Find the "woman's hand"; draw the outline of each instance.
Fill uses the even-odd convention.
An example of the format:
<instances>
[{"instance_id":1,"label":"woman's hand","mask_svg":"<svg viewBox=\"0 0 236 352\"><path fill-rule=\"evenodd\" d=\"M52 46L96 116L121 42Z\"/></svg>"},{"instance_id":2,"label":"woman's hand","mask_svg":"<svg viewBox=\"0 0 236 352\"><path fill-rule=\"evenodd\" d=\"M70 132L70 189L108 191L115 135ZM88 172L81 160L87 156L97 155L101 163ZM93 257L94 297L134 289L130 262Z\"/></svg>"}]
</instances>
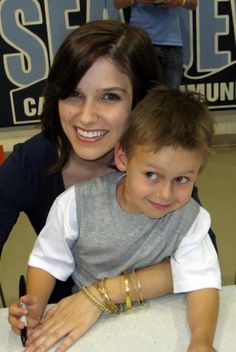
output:
<instances>
[{"instance_id":1,"label":"woman's hand","mask_svg":"<svg viewBox=\"0 0 236 352\"><path fill-rule=\"evenodd\" d=\"M101 315L101 310L97 307L81 292L80 292L62 300L48 311L40 323L29 336L26 345L27 345L26 352L45 352L62 338L64 338L56 350L56 352L65 352L73 343L90 329Z\"/></svg>"},{"instance_id":2,"label":"woman's hand","mask_svg":"<svg viewBox=\"0 0 236 352\"><path fill-rule=\"evenodd\" d=\"M37 298L30 295L26 295L21 297L21 301L27 305L27 308L21 308L19 305L19 301L13 303L9 308L8 316L8 320L10 324L12 329L16 334L20 334L20 330L24 328L24 324L20 319L23 315L27 316L27 322L28 330L31 331L31 329L35 327L40 322L41 314L41 310L38 303Z\"/></svg>"}]
</instances>

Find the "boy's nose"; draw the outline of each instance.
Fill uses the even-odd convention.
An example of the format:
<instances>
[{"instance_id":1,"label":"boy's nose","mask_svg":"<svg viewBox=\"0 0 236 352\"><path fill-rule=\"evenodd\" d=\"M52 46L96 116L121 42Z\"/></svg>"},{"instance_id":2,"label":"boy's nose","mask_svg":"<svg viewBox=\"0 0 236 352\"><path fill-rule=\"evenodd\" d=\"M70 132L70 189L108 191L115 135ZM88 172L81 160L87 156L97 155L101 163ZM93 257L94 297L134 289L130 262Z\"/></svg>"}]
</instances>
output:
<instances>
[{"instance_id":1,"label":"boy's nose","mask_svg":"<svg viewBox=\"0 0 236 352\"><path fill-rule=\"evenodd\" d=\"M158 198L162 200L170 200L171 198L172 193L171 184L168 182L161 182L163 183L159 184L158 188L157 193Z\"/></svg>"}]
</instances>

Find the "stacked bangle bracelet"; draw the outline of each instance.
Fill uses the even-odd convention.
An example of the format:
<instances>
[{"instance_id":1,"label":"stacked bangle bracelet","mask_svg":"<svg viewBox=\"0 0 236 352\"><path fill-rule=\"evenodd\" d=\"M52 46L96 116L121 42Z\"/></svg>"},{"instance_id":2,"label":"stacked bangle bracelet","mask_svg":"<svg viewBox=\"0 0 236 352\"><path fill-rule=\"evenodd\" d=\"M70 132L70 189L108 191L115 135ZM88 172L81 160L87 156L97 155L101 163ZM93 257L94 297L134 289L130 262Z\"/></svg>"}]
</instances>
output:
<instances>
[{"instance_id":1,"label":"stacked bangle bracelet","mask_svg":"<svg viewBox=\"0 0 236 352\"><path fill-rule=\"evenodd\" d=\"M104 312L119 314L121 311L118 305L114 304L111 300L107 292L105 285L105 279L102 280L97 282L96 284L92 285L97 291L98 295L100 295L100 297L99 298L89 290L89 288L85 286L82 287L82 290L86 297L90 299L98 308Z\"/></svg>"},{"instance_id":2,"label":"stacked bangle bracelet","mask_svg":"<svg viewBox=\"0 0 236 352\"><path fill-rule=\"evenodd\" d=\"M132 303L130 293L129 278L128 273L124 272L123 274L124 282L125 298L125 305L126 309L128 309L132 308Z\"/></svg>"},{"instance_id":3,"label":"stacked bangle bracelet","mask_svg":"<svg viewBox=\"0 0 236 352\"><path fill-rule=\"evenodd\" d=\"M111 313L119 314L121 311L118 305L114 304L111 300L107 292L105 285L105 279L102 280L97 282L96 287L97 285L98 290L100 293L103 299L104 303L108 309L109 309Z\"/></svg>"},{"instance_id":4,"label":"stacked bangle bracelet","mask_svg":"<svg viewBox=\"0 0 236 352\"><path fill-rule=\"evenodd\" d=\"M88 298L101 310L104 312L111 312L109 308L102 302L91 293L87 287L83 286L82 289L83 292L87 297Z\"/></svg>"},{"instance_id":5,"label":"stacked bangle bracelet","mask_svg":"<svg viewBox=\"0 0 236 352\"><path fill-rule=\"evenodd\" d=\"M81 290L89 300L95 304L101 311L109 313L118 314L127 309L131 309L133 305L132 306L132 301L131 296L139 304L143 304L144 301L141 288L141 284L138 275L138 271L134 271L130 272L124 272L123 274L124 290L125 302L122 310L122 305L115 304L110 298L106 288L106 279L99 280L99 281L89 287L83 286Z\"/></svg>"}]
</instances>

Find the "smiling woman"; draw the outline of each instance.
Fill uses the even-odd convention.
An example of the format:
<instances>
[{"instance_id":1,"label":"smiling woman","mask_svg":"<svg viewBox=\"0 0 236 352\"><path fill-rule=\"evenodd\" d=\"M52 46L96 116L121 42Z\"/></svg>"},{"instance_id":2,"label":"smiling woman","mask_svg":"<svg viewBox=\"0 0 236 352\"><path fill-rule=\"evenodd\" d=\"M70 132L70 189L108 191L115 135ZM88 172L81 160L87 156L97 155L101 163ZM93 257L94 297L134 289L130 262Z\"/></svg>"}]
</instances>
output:
<instances>
[{"instance_id":1,"label":"smiling woman","mask_svg":"<svg viewBox=\"0 0 236 352\"><path fill-rule=\"evenodd\" d=\"M86 160L98 160L108 152L113 149L114 145L121 135L124 124L131 110L133 91L129 77L118 69L116 63L107 57L102 57L97 59L84 75L77 85L75 90L68 98L59 100L59 113L62 127L68 139L71 143L73 150L77 157Z\"/></svg>"},{"instance_id":2,"label":"smiling woman","mask_svg":"<svg viewBox=\"0 0 236 352\"><path fill-rule=\"evenodd\" d=\"M123 125L131 110L146 94L156 81L160 81L160 75L153 48L149 37L141 28L131 27L122 23L109 21L100 21L90 22L71 33L60 47L49 75L45 90L45 105L42 117L43 131L57 146L60 152L58 160L49 171L53 173L58 171L67 164L71 155L72 147L76 146L79 140L75 141L75 130L73 136L74 145L67 137L69 132L72 137L72 130L64 130L59 122L60 118L58 108L67 103L70 110L70 117L77 109L77 103L83 101L84 123L73 126L88 132L92 129L99 130L104 127L98 125L98 118L101 114L105 114L104 121L115 121L114 129L118 127L116 138L119 138ZM115 140L113 136L114 130L110 133L102 134L100 142L108 143L104 150L104 154L98 155L93 160L93 169L95 170L96 159L106 156L102 163L106 165L110 164ZM110 126L105 126L105 130L110 132ZM101 165L101 160L97 160L99 169ZM92 148L98 147L93 143ZM60 121L64 123L62 116ZM90 124L85 120L89 119ZM78 153L78 147L75 152ZM92 92L88 93L91 88Z\"/></svg>"}]
</instances>

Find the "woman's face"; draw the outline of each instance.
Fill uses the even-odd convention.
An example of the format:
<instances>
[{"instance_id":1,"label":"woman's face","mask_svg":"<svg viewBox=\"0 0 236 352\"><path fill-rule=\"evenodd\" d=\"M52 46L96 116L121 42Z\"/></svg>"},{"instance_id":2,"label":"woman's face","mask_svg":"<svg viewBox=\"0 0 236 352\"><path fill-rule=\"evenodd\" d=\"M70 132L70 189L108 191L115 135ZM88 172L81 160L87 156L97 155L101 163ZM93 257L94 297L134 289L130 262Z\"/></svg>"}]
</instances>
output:
<instances>
[{"instance_id":1,"label":"woman's face","mask_svg":"<svg viewBox=\"0 0 236 352\"><path fill-rule=\"evenodd\" d=\"M129 77L120 71L112 60L104 57L100 57L95 62L82 78L78 84L74 92L67 98L63 100L59 100L59 113L62 127L71 144L74 151L80 158L87 160L95 160L104 156L113 149L115 144L120 137L127 119L131 111L133 91L131 82Z\"/></svg>"}]
</instances>

